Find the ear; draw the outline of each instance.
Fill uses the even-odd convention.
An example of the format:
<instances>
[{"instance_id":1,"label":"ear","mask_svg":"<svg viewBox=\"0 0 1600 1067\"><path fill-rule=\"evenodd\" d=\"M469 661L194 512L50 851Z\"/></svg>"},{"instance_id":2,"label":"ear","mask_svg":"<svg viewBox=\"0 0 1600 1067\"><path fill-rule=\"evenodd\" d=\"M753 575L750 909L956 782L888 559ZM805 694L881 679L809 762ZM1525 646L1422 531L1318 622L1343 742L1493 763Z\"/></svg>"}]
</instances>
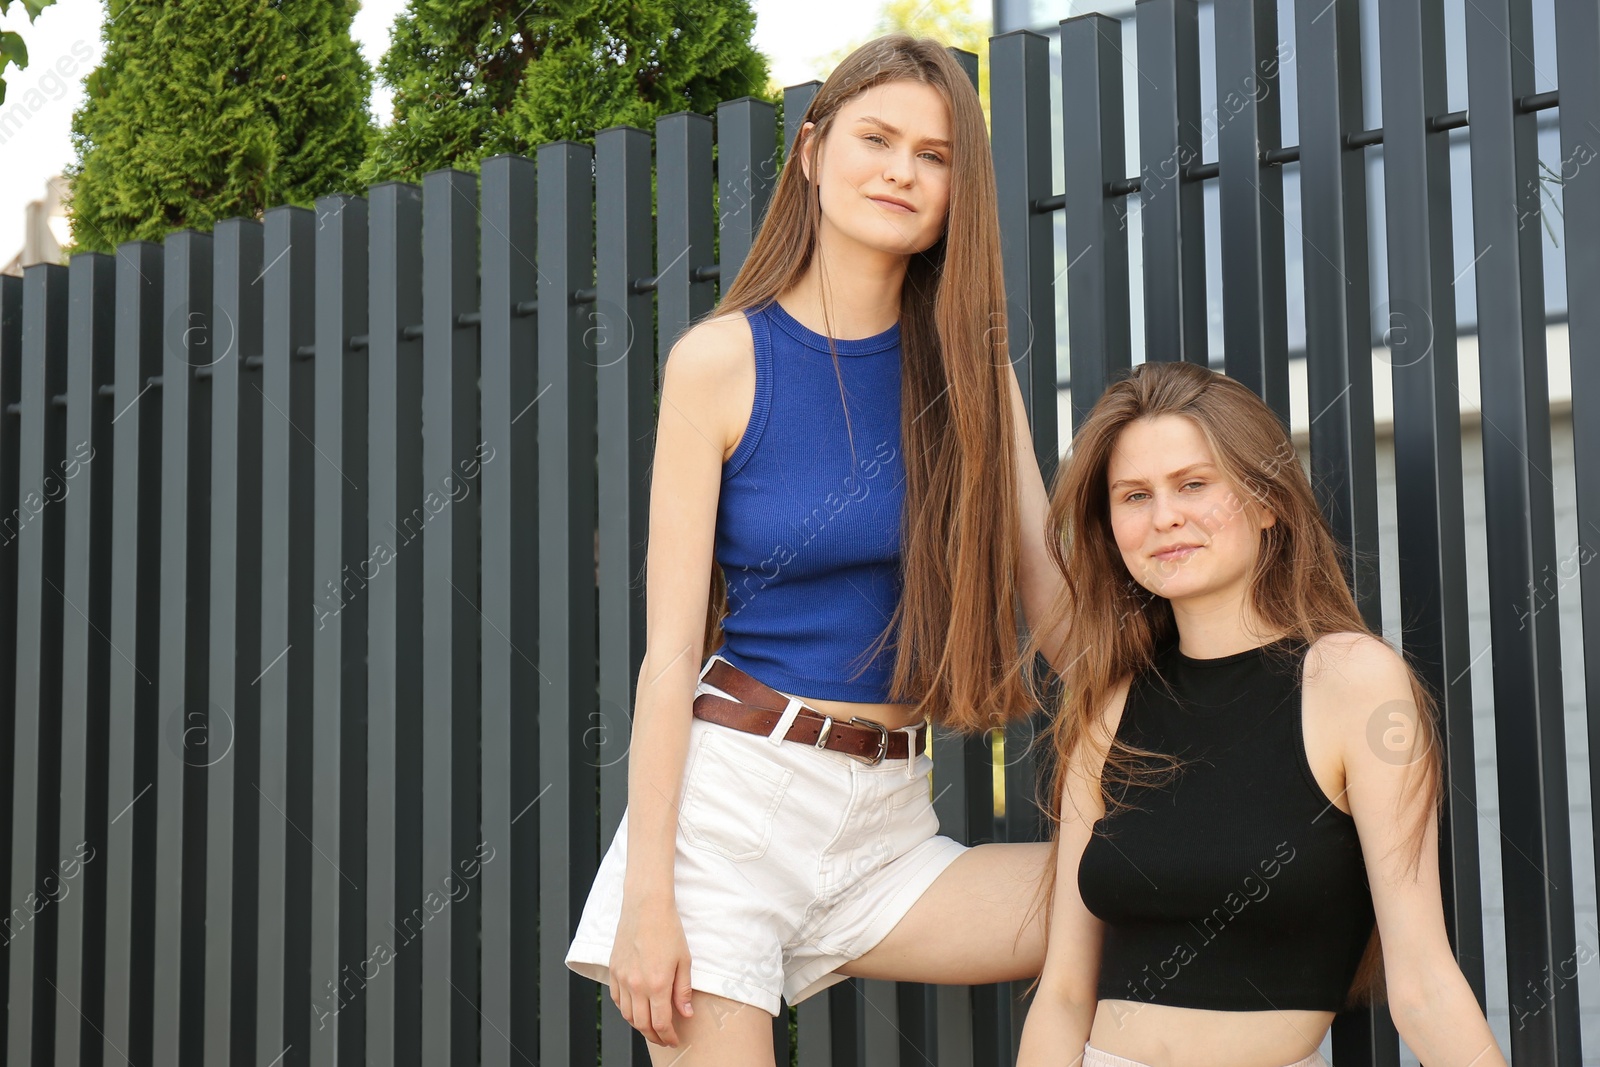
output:
<instances>
[{"instance_id":1,"label":"ear","mask_svg":"<svg viewBox=\"0 0 1600 1067\"><path fill-rule=\"evenodd\" d=\"M812 166L812 159L814 155L814 141L811 135L815 128L815 122L807 121L802 126L797 136L797 141L800 150L799 154L802 171L808 183L813 183Z\"/></svg>"},{"instance_id":2,"label":"ear","mask_svg":"<svg viewBox=\"0 0 1600 1067\"><path fill-rule=\"evenodd\" d=\"M1263 506L1257 506L1260 513L1260 528L1264 530L1273 526L1276 524L1276 515L1272 510Z\"/></svg>"}]
</instances>

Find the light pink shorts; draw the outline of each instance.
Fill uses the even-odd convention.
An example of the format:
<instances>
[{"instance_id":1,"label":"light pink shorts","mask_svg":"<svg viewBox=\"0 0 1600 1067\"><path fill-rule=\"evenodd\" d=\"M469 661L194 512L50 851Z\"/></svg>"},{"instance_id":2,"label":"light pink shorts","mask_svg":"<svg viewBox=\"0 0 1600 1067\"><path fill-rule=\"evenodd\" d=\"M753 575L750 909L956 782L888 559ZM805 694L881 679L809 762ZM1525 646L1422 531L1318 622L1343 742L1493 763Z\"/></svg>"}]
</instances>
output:
<instances>
[{"instance_id":1,"label":"light pink shorts","mask_svg":"<svg viewBox=\"0 0 1600 1067\"><path fill-rule=\"evenodd\" d=\"M690 984L696 989L778 1013L781 997L794 1005L844 979L836 970L876 946L966 846L940 835L930 796L931 759L926 754L872 765L840 753L781 739L790 722L780 721L772 737L746 733L693 717L679 809L674 865L675 898L691 957ZM572 971L606 984L620 910L628 831L626 812L599 868L565 961ZM725 695L702 680L696 691Z\"/></svg>"},{"instance_id":2,"label":"light pink shorts","mask_svg":"<svg viewBox=\"0 0 1600 1067\"><path fill-rule=\"evenodd\" d=\"M1151 1067L1143 1062L1111 1054L1086 1043L1081 1063L1082 1067ZM1286 1067L1330 1067L1320 1053L1315 1051L1308 1056Z\"/></svg>"}]
</instances>

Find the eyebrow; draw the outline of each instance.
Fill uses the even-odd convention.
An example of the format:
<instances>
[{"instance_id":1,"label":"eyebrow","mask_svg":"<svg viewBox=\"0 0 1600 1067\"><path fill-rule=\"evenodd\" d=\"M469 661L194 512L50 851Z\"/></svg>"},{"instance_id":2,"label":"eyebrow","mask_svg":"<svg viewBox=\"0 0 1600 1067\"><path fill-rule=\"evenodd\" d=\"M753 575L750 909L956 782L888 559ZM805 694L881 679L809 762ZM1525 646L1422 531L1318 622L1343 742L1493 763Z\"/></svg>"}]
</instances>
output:
<instances>
[{"instance_id":1,"label":"eyebrow","mask_svg":"<svg viewBox=\"0 0 1600 1067\"><path fill-rule=\"evenodd\" d=\"M890 135L899 135L903 132L896 127L874 116L861 116L857 121L871 124L880 128ZM923 143L927 145L952 150L953 146L949 141L939 138L924 138Z\"/></svg>"},{"instance_id":2,"label":"eyebrow","mask_svg":"<svg viewBox=\"0 0 1600 1067\"><path fill-rule=\"evenodd\" d=\"M1207 462L1202 462L1187 466L1168 475L1168 479L1177 480L1187 476L1197 471L1214 468L1214 464ZM1145 479L1120 479L1108 486L1111 491L1123 486L1133 486L1146 484Z\"/></svg>"}]
</instances>

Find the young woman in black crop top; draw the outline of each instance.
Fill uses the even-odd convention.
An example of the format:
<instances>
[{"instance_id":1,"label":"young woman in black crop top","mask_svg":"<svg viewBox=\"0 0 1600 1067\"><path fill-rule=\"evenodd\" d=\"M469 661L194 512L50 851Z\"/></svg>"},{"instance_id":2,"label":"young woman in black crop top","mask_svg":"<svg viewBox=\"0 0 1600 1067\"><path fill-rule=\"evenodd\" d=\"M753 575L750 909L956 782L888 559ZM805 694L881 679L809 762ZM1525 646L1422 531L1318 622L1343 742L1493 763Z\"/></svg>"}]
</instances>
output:
<instances>
[{"instance_id":1,"label":"young woman in black crop top","mask_svg":"<svg viewBox=\"0 0 1600 1067\"><path fill-rule=\"evenodd\" d=\"M1436 823L1442 775L1429 698L1403 660L1365 626L1343 577L1339 551L1286 433L1272 411L1243 385L1192 363L1146 363L1108 389L1080 428L1051 496L1052 553L1067 583L1065 696L1052 729L1058 769L1051 789L1057 850L1046 963L1023 1033L1019 1067L1317 1067L1319 1046L1338 1010L1385 997L1401 1037L1429 1067L1505 1064L1447 940L1439 884Z\"/></svg>"}]
</instances>

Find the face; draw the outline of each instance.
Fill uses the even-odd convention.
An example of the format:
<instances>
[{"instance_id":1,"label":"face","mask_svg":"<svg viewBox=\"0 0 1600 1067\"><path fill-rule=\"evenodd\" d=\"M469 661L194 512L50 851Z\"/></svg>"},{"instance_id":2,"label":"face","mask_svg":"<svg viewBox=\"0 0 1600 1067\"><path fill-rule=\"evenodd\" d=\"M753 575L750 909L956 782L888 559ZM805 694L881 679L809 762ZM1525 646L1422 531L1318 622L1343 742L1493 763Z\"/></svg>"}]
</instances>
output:
<instances>
[{"instance_id":1,"label":"face","mask_svg":"<svg viewBox=\"0 0 1600 1067\"><path fill-rule=\"evenodd\" d=\"M943 97L934 87L908 79L881 83L859 94L840 108L820 147L820 179L817 170L817 142L808 138L802 153L802 167L808 179L818 184L824 229L833 231L832 236L887 252L910 254L931 248L944 232L949 194L952 151L949 112ZM802 129L807 135L815 126L808 121Z\"/></svg>"},{"instance_id":2,"label":"face","mask_svg":"<svg viewBox=\"0 0 1600 1067\"><path fill-rule=\"evenodd\" d=\"M1113 446L1107 470L1110 518L1115 542L1131 575L1147 590L1173 601L1218 603L1236 598L1242 606L1260 547L1260 532L1276 521L1272 513L1255 502L1222 472L1203 433L1194 421L1183 416L1165 415L1137 420L1122 430Z\"/></svg>"}]
</instances>

